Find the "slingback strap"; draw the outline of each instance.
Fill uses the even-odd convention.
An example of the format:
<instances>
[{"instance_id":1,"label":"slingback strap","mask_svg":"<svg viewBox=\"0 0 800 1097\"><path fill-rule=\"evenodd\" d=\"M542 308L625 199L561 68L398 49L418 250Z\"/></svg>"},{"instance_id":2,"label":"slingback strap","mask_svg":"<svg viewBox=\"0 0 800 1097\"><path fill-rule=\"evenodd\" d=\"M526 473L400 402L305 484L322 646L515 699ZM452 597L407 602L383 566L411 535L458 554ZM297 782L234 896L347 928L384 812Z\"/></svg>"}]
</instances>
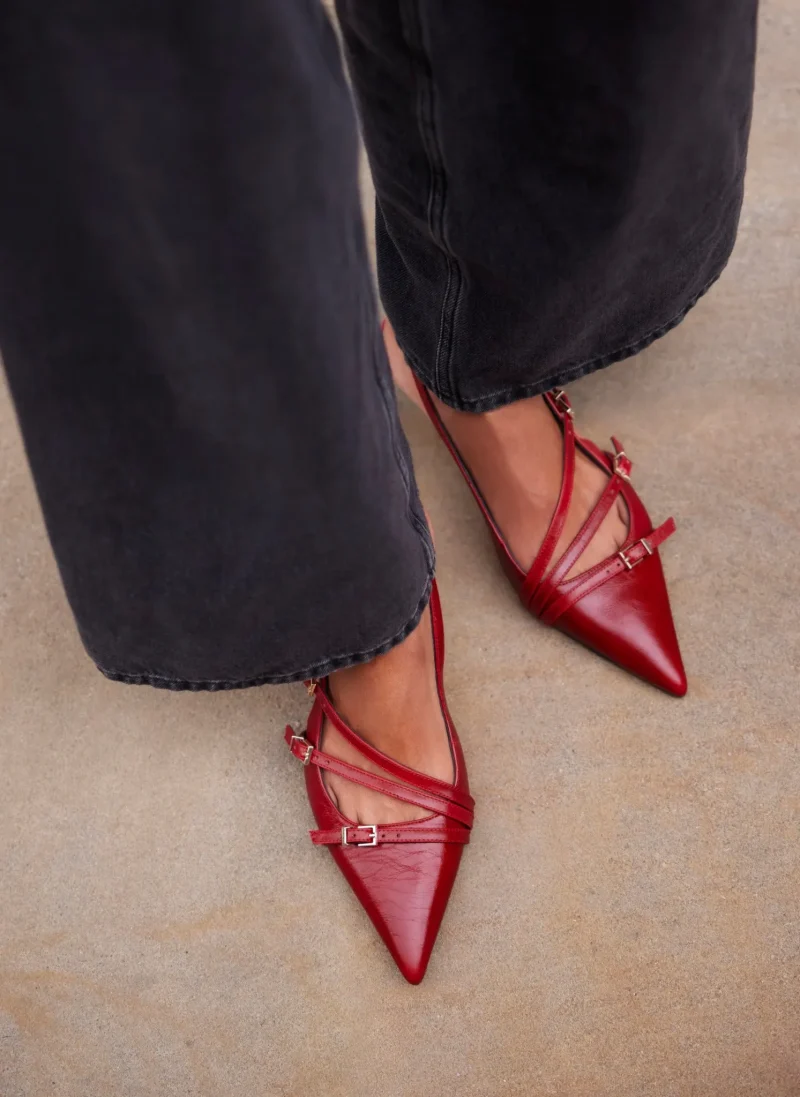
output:
<instances>
[{"instance_id":1,"label":"slingback strap","mask_svg":"<svg viewBox=\"0 0 800 1097\"><path fill-rule=\"evenodd\" d=\"M341 735L360 753L400 782L409 784L427 793L444 798L468 810L474 809L474 800L469 794L458 791L453 785L421 773L389 757L356 734L338 714L325 691L318 683L314 683L315 689L309 688L309 692L314 694L316 702L320 704L327 718ZM432 614L436 607L431 605Z\"/></svg>"},{"instance_id":2,"label":"slingback strap","mask_svg":"<svg viewBox=\"0 0 800 1097\"><path fill-rule=\"evenodd\" d=\"M576 578L567 590L551 601L540 614L541 619L545 624L552 625L579 600L623 572L630 571L654 553L655 550L676 531L675 519L669 518L657 529L624 548L598 565Z\"/></svg>"},{"instance_id":3,"label":"slingback strap","mask_svg":"<svg viewBox=\"0 0 800 1097\"><path fill-rule=\"evenodd\" d=\"M504 549L509 559L517 566L500 529L469 468L464 460L432 401L430 393L415 374L414 379L422 405L432 424L447 448L464 478L485 520Z\"/></svg>"},{"instance_id":4,"label":"slingback strap","mask_svg":"<svg viewBox=\"0 0 800 1097\"><path fill-rule=\"evenodd\" d=\"M303 735L296 733L291 726L286 726L285 739L293 755L306 765L311 764L375 791L413 805L431 813L451 818L468 827L473 825L474 811L443 797L430 793L415 782L411 787L396 780L371 773L317 749Z\"/></svg>"},{"instance_id":5,"label":"slingback strap","mask_svg":"<svg viewBox=\"0 0 800 1097\"><path fill-rule=\"evenodd\" d=\"M471 832L463 827L425 826L414 823L410 825L394 825L389 824L369 825L352 825L324 830L315 830L310 832L312 843L319 845L336 845L358 847L370 847L385 844L426 843L438 843L469 844Z\"/></svg>"}]
</instances>

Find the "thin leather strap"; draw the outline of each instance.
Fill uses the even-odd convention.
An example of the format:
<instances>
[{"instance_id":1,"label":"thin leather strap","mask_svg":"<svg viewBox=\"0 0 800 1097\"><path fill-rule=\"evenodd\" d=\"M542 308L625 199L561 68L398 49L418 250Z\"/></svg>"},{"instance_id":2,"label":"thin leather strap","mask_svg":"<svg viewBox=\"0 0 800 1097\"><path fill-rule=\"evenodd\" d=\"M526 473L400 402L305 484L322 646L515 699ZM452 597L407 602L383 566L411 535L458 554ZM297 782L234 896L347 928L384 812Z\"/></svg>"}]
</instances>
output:
<instances>
[{"instance_id":1,"label":"thin leather strap","mask_svg":"<svg viewBox=\"0 0 800 1097\"><path fill-rule=\"evenodd\" d=\"M574 487L576 452L574 426L570 415L557 413L560 421L563 438L563 463L562 478L559 495L545 538L526 576L520 592L520 597L526 605L530 605L542 580L546 573L566 521ZM547 402L552 411L557 406L551 401Z\"/></svg>"},{"instance_id":2,"label":"thin leather strap","mask_svg":"<svg viewBox=\"0 0 800 1097\"><path fill-rule=\"evenodd\" d=\"M629 475L631 464L623 455L623 461L614 461L614 468L609 470L611 474L603 491L595 506L553 569L535 593L529 604L529 609L539 617L559 584L564 580L592 540L622 490L623 478Z\"/></svg>"},{"instance_id":3,"label":"thin leather strap","mask_svg":"<svg viewBox=\"0 0 800 1097\"><path fill-rule=\"evenodd\" d=\"M468 844L470 840L470 830L463 827L429 826L421 826L417 824L407 827L388 824L361 826L351 824L345 827L311 831L310 835L313 843L319 845L335 845L366 846L386 844L421 843L441 843Z\"/></svg>"},{"instance_id":4,"label":"thin leather strap","mask_svg":"<svg viewBox=\"0 0 800 1097\"><path fill-rule=\"evenodd\" d=\"M375 791L418 807L433 814L443 815L456 820L466 826L472 826L474 812L442 797L431 794L416 786L409 787L394 780L371 773L317 749L304 737L297 734L291 726L286 727L285 740L294 756L306 765L311 764Z\"/></svg>"},{"instance_id":5,"label":"thin leather strap","mask_svg":"<svg viewBox=\"0 0 800 1097\"><path fill-rule=\"evenodd\" d=\"M616 576L640 564L670 536L676 531L674 518L669 518L658 528L614 555L576 579L569 589L551 602L541 613L541 620L550 626L579 600Z\"/></svg>"},{"instance_id":6,"label":"thin leather strap","mask_svg":"<svg viewBox=\"0 0 800 1097\"><path fill-rule=\"evenodd\" d=\"M442 439L465 479L486 521L503 547L509 559L522 575L522 570L516 562L495 519L474 478L471 471L463 459L432 401L430 395L424 385L415 375L414 380L424 408L434 427Z\"/></svg>"},{"instance_id":7,"label":"thin leather strap","mask_svg":"<svg viewBox=\"0 0 800 1097\"><path fill-rule=\"evenodd\" d=\"M474 809L474 800L470 795L461 793L452 785L421 773L391 758L364 740L343 721L328 697L323 686L318 683L314 692L315 700L322 708L326 716L345 739L365 757L398 780L433 795L443 797L469 810Z\"/></svg>"}]
</instances>

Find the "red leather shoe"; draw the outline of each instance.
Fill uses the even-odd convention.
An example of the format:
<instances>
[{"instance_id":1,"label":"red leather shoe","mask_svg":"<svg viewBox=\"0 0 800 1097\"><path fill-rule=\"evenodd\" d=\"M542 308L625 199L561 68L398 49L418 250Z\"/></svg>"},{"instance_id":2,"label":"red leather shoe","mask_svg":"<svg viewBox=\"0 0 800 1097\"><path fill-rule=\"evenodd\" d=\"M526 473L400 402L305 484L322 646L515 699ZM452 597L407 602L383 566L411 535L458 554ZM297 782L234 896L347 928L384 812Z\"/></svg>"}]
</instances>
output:
<instances>
[{"instance_id":1,"label":"red leather shoe","mask_svg":"<svg viewBox=\"0 0 800 1097\"><path fill-rule=\"evenodd\" d=\"M543 397L562 430L564 449L562 481L558 501L542 546L527 573L518 565L475 481L457 449L424 386L415 378L423 406L462 472L484 516L503 567L525 606L542 622L555 627L644 680L678 697L686 694L687 684L658 549L676 529L672 517L655 529L644 506L630 482L631 463L618 441L612 438L614 453L604 452L574 431L572 406L562 389L548 393ZM609 475L608 484L595 507L560 560L552 559L566 519L573 490L576 447ZM622 550L570 580L565 579L621 493L629 512L629 533Z\"/></svg>"},{"instance_id":2,"label":"red leather shoe","mask_svg":"<svg viewBox=\"0 0 800 1097\"><path fill-rule=\"evenodd\" d=\"M430 603L438 693L451 747L455 776L453 785L422 774L395 761L366 742L341 719L329 699L326 679L308 684L315 698L304 736L287 727L285 738L294 756L304 763L308 798L319 829L310 832L313 843L326 846L386 944L403 976L412 984L418 984L424 976L461 859L463 848L470 840L474 803L469 791L466 768L460 744L444 698L442 675L444 648L442 621L437 588L434 582ZM322 769L430 812L424 819L394 824L358 826L341 814L329 795L322 778ZM319 749L325 717L363 755L391 776L379 776L340 760Z\"/></svg>"}]
</instances>

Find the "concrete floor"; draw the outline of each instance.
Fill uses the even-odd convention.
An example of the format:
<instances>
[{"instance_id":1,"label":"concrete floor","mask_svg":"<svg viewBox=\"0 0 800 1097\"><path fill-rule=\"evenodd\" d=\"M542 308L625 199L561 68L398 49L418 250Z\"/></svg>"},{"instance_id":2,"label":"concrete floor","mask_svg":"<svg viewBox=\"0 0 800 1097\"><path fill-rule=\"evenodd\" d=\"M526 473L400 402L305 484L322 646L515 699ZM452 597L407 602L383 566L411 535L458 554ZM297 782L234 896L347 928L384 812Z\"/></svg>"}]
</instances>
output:
<instances>
[{"instance_id":1,"label":"concrete floor","mask_svg":"<svg viewBox=\"0 0 800 1097\"><path fill-rule=\"evenodd\" d=\"M307 710L302 686L213 695L177 695L107 683L82 653L62 595L8 403L0 406L0 746L0 1094L4 1097L228 1097L401 1097L444 1090L465 1097L727 1097L800 1095L800 997L798 701L800 518L800 324L800 134L797 129L800 21L793 0L769 0L763 11L758 97L741 238L727 275L679 329L642 355L573 388L581 424L598 438L621 433L654 518L675 514L681 531L663 550L691 685L685 701L665 697L529 620L503 581L468 493L426 423L405 409L421 484L436 527L449 642L448 693L468 754L481 816L426 981L416 989L405 984L327 856L307 841L309 817L299 773L285 751L279 731Z\"/></svg>"}]
</instances>

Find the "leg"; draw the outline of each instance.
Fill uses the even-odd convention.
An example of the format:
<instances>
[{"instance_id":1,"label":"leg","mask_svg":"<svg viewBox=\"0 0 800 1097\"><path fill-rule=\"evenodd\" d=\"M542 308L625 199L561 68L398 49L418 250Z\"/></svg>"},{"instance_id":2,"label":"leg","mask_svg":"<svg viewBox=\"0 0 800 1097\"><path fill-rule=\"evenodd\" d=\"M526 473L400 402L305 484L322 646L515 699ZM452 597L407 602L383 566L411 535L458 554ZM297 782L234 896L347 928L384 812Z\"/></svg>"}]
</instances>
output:
<instances>
[{"instance_id":1,"label":"leg","mask_svg":"<svg viewBox=\"0 0 800 1097\"><path fill-rule=\"evenodd\" d=\"M732 248L739 213L752 94L756 0L679 0L675 3L527 4L481 0L402 0L378 5L359 0L338 0L378 196L376 224L381 294L401 348L424 385L448 406L471 412L487 411L558 386L635 352L673 325L720 273Z\"/></svg>"},{"instance_id":2,"label":"leg","mask_svg":"<svg viewBox=\"0 0 800 1097\"><path fill-rule=\"evenodd\" d=\"M377 190L377 235L381 292L392 327L387 330L389 353L399 374L405 357L428 390L478 481L521 567L528 568L547 530L561 479L561 436L538 394L637 351L675 323L719 274L732 248L739 213L752 91L755 0L681 0L679 4L537 5L401 1L389 6L338 0ZM579 455L575 495L559 547L569 543L606 485L603 472ZM623 504L612 510L574 570L590 567L621 546L628 526Z\"/></svg>"},{"instance_id":3,"label":"leg","mask_svg":"<svg viewBox=\"0 0 800 1097\"><path fill-rule=\"evenodd\" d=\"M0 177L0 343L48 529L82 638L99 667L112 679L179 689L216 689L320 677L351 723L389 757L452 784L456 734L445 725L431 621L433 550L397 415L366 254L357 182L357 137L334 32L316 0L197 0L177 4L60 0L34 5L8 0L0 15L0 139L13 169ZM343 822L407 823L430 811L333 776L320 811ZM436 869L431 875L431 920L418 894L406 912L401 881L393 885L395 917L422 929L403 955L412 976L420 977L445 904ZM353 758L352 743L331 727L315 744L334 758ZM373 874L390 878L402 854L371 850ZM458 855L442 853L448 887L458 866Z\"/></svg>"},{"instance_id":4,"label":"leg","mask_svg":"<svg viewBox=\"0 0 800 1097\"><path fill-rule=\"evenodd\" d=\"M88 651L110 677L177 688L210 689L320 675L386 651L416 625L428 599L433 556L393 398L377 327L356 186L356 134L333 32L316 3L202 0L183 5L56 1L33 5L4 3L1 18L0 136L14 170L0 179L0 340L44 514L70 601Z\"/></svg>"},{"instance_id":5,"label":"leg","mask_svg":"<svg viewBox=\"0 0 800 1097\"><path fill-rule=\"evenodd\" d=\"M650 542L647 514L635 522L622 491L609 507L617 466L578 446L573 480L562 457L562 430L540 394L638 351L678 322L719 275L733 246L740 207L752 94L756 0L681 0L676 4L559 5L405 0L378 6L358 0L338 0L377 191L376 231L381 292L390 322L386 343L398 380L407 361L431 398L430 410L453 442L491 520L527 605L542 617L544 598L567 594L543 589L552 574L564 585L600 566L615 582L628 548ZM678 693L685 687L666 597L659 592L648 623L623 657L612 654L593 621L570 632L609 656ZM627 597L647 572L663 587L658 562L650 562L627 587ZM557 521L562 480L573 487L563 525ZM608 589L601 617L624 616ZM583 546L564 572L556 564L575 542ZM563 599L552 609L567 632ZM650 635L653 620L665 623L662 637ZM541 571L542 553L549 553L552 571ZM650 667L654 650L663 666Z\"/></svg>"}]
</instances>

